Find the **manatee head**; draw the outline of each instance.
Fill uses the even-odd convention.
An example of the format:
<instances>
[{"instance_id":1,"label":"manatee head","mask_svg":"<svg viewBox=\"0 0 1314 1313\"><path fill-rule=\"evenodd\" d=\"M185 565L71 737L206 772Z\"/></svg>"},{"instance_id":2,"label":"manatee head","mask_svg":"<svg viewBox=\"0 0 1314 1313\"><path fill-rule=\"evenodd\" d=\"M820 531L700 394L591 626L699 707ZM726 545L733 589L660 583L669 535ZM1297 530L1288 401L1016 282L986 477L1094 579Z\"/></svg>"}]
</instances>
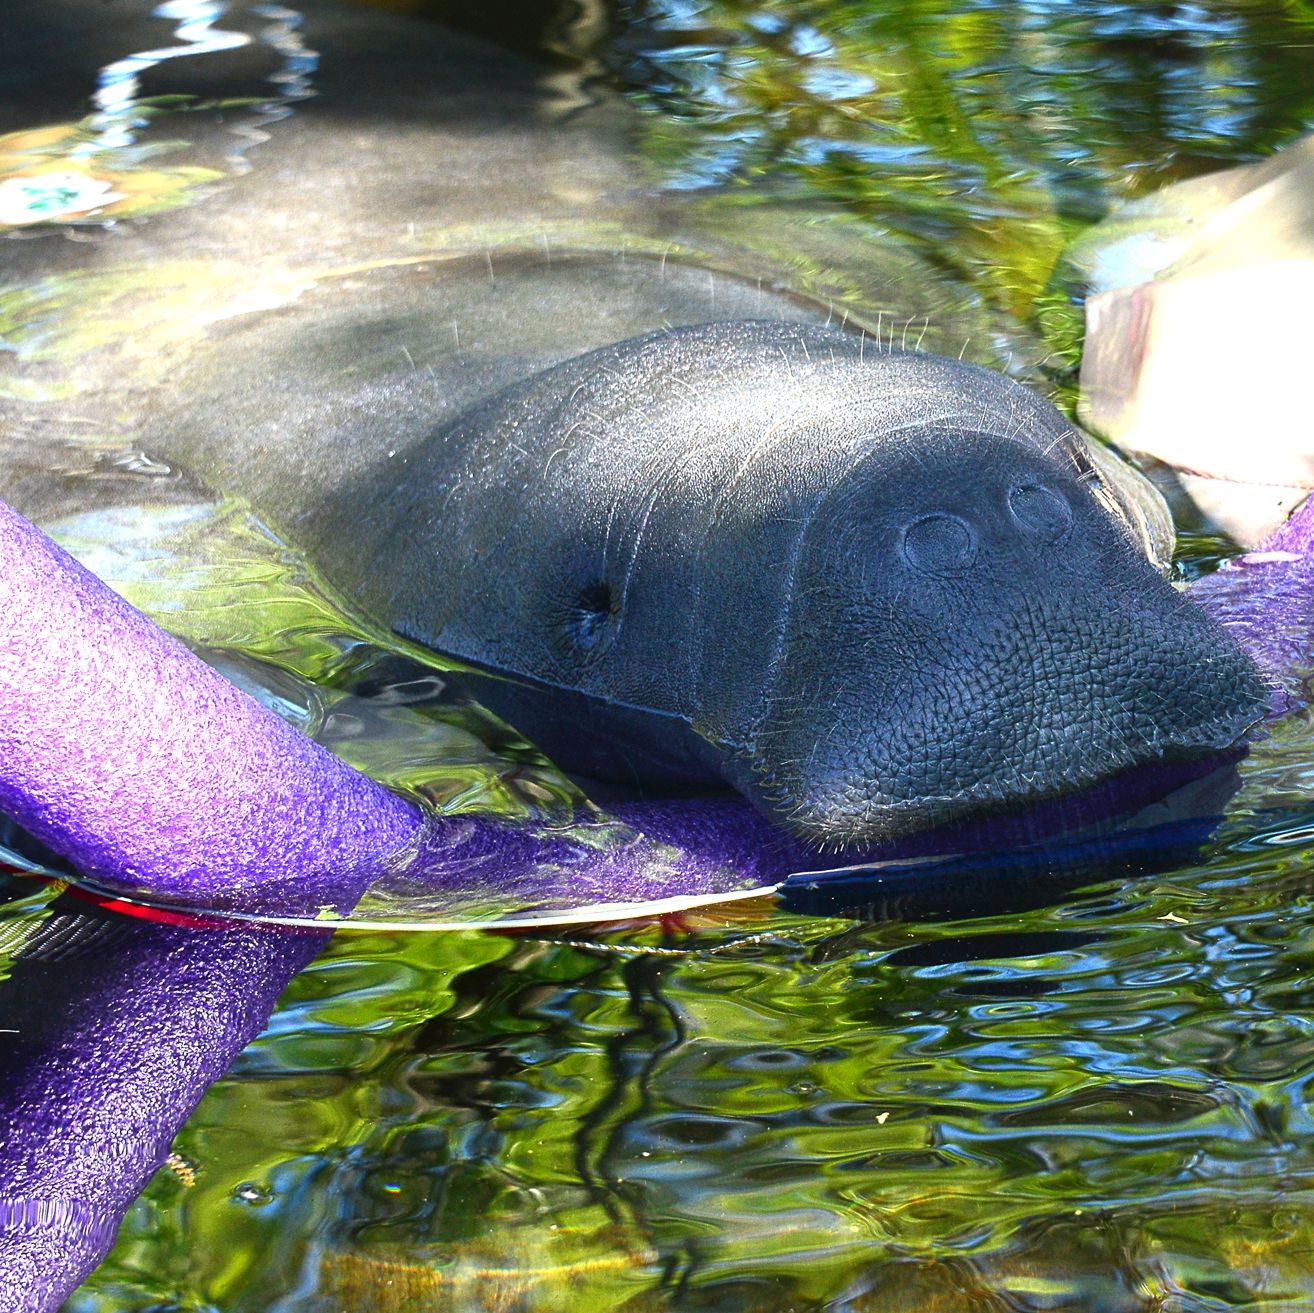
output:
<instances>
[{"instance_id":1,"label":"manatee head","mask_svg":"<svg viewBox=\"0 0 1314 1313\"><path fill-rule=\"evenodd\" d=\"M858 848L979 812L1077 791L1140 764L1228 747L1260 717L1264 690L1253 665L1224 630L1163 578L1172 526L1149 484L1086 441L1049 402L993 372L918 353L889 353L850 333L751 321L677 329L620 343L547 370L460 417L401 474L388 506L396 524L391 593L379 603L399 630L492 675L473 691L571 771L666 793L728 782L794 833L824 849Z\"/></svg>"},{"instance_id":2,"label":"manatee head","mask_svg":"<svg viewBox=\"0 0 1314 1313\"><path fill-rule=\"evenodd\" d=\"M846 446L852 462L811 502L798 534L775 646L759 677L761 693L744 735L726 746L726 777L800 836L830 850L860 847L992 809L1080 791L1141 764L1228 749L1260 718L1265 691L1253 664L1223 628L1164 578L1172 524L1145 480L1086 440L1052 406L998 375L926 357L884 358L876 372L886 374L879 395L822 404L796 431L799 448L869 427L881 441Z\"/></svg>"}]
</instances>

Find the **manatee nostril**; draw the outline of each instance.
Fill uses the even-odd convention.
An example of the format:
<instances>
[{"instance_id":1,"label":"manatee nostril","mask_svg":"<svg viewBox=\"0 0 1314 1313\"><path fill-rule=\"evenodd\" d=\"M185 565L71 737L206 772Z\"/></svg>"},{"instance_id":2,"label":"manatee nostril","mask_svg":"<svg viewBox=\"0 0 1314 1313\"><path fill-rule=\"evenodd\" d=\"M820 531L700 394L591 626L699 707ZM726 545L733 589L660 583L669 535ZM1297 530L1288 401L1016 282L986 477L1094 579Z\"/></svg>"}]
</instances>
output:
<instances>
[{"instance_id":1,"label":"manatee nostril","mask_svg":"<svg viewBox=\"0 0 1314 1313\"><path fill-rule=\"evenodd\" d=\"M932 513L913 521L904 530L901 547L904 559L916 569L932 574L947 573L964 569L972 563L976 554L976 538L970 526L957 516L943 513Z\"/></svg>"},{"instance_id":2,"label":"manatee nostril","mask_svg":"<svg viewBox=\"0 0 1314 1313\"><path fill-rule=\"evenodd\" d=\"M1048 540L1056 540L1069 530L1072 523L1072 512L1068 502L1057 492L1040 484L1024 484L1012 488L1008 495L1008 504L1015 521L1025 530Z\"/></svg>"}]
</instances>

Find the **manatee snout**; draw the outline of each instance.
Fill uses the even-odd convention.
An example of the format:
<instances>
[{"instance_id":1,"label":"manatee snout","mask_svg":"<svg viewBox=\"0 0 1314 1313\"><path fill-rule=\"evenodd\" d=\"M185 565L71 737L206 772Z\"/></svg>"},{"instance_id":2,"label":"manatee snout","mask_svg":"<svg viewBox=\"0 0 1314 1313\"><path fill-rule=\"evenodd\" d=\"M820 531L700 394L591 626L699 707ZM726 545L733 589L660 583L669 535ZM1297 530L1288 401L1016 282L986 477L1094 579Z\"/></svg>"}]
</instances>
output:
<instances>
[{"instance_id":1,"label":"manatee snout","mask_svg":"<svg viewBox=\"0 0 1314 1313\"><path fill-rule=\"evenodd\" d=\"M1217 623L1172 587L1146 560L1113 494L1091 469L999 434L927 432L908 436L903 451L858 469L814 514L799 554L789 627L749 750L730 764L734 783L807 839L828 848L854 848L991 809L1074 792L1146 762L1225 749L1237 742L1260 716L1265 690L1251 662Z\"/></svg>"}]
</instances>

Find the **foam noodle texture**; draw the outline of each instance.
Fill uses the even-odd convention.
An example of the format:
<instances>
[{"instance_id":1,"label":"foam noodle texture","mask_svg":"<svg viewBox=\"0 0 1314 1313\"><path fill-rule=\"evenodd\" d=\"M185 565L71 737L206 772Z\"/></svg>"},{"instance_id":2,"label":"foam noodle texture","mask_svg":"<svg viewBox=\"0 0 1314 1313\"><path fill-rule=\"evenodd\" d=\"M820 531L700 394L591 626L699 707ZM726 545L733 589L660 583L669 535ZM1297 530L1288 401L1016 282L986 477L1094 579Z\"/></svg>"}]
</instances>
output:
<instances>
[{"instance_id":1,"label":"foam noodle texture","mask_svg":"<svg viewBox=\"0 0 1314 1313\"><path fill-rule=\"evenodd\" d=\"M193 900L212 887L261 892L270 906L352 905L372 869L404 846L417 829L419 814L410 804L361 775L244 694L140 614L15 512L0 502L0 763L0 808L91 877L107 877Z\"/></svg>"},{"instance_id":2,"label":"foam noodle texture","mask_svg":"<svg viewBox=\"0 0 1314 1313\"><path fill-rule=\"evenodd\" d=\"M1280 692L1274 710L1280 712L1312 695L1308 673L1314 664L1314 497L1298 508L1289 520L1254 550L1225 563L1212 574L1192 582L1190 595L1230 630Z\"/></svg>"},{"instance_id":3,"label":"foam noodle texture","mask_svg":"<svg viewBox=\"0 0 1314 1313\"><path fill-rule=\"evenodd\" d=\"M207 889L242 890L293 911L330 903L347 911L382 863L414 838L421 818L411 805L351 769L244 694L143 617L10 508L0 504L0 808L88 874L142 885L169 896L203 900ZM110 922L114 942L85 942L85 916L63 913L39 927L35 941L24 946L0 995L4 1080L0 1084L0 1308L6 1313L54 1309L108 1250L123 1212L163 1160L173 1136L206 1089L264 1025L282 987L322 946L325 935L250 929L192 929L139 922Z\"/></svg>"},{"instance_id":4,"label":"foam noodle texture","mask_svg":"<svg viewBox=\"0 0 1314 1313\"><path fill-rule=\"evenodd\" d=\"M5 1313L44 1313L55 1310L110 1248L124 1212L164 1160L175 1134L205 1092L265 1024L283 986L323 946L328 933L278 931L261 928L193 929L114 917L107 920L57 906L18 958L0 993L0 1029L0 1066L0 1309Z\"/></svg>"}]
</instances>

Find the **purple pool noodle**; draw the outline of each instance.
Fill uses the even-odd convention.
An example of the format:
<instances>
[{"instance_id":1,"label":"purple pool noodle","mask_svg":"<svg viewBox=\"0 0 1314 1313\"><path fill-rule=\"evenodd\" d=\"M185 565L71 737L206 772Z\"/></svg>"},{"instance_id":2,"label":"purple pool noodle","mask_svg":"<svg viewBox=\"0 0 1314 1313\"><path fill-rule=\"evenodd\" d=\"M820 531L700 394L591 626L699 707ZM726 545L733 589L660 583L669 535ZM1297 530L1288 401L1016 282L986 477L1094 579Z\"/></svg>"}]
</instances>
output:
<instances>
[{"instance_id":1,"label":"purple pool noodle","mask_svg":"<svg viewBox=\"0 0 1314 1313\"><path fill-rule=\"evenodd\" d=\"M322 904L352 906L370 873L414 836L420 817L410 804L356 772L236 688L125 602L8 506L0 502L0 758L0 808L90 877L129 881L163 895L193 896L213 887L261 893L266 906L313 911Z\"/></svg>"},{"instance_id":2,"label":"purple pool noodle","mask_svg":"<svg viewBox=\"0 0 1314 1313\"><path fill-rule=\"evenodd\" d=\"M1279 712L1309 696L1308 675L1314 660L1314 498L1303 503L1283 526L1252 551L1223 564L1216 572L1192 582L1189 595L1232 631L1269 679L1283 691L1273 709Z\"/></svg>"},{"instance_id":3,"label":"purple pool noodle","mask_svg":"<svg viewBox=\"0 0 1314 1313\"><path fill-rule=\"evenodd\" d=\"M348 910L385 861L415 837L421 820L413 806L351 769L242 693L116 595L8 507L0 505L0 808L90 876L143 885L166 896L197 897L212 889L237 890L286 911L308 913L325 904ZM11 1013L0 1097L0 1312L54 1309L107 1251L122 1213L166 1155L170 1141L206 1088L264 1025L280 990L325 941L323 935L253 929L202 930L126 922L128 934L88 962L71 953L41 988L23 989L33 970L21 955L0 996Z\"/></svg>"},{"instance_id":4,"label":"purple pool noodle","mask_svg":"<svg viewBox=\"0 0 1314 1313\"><path fill-rule=\"evenodd\" d=\"M41 925L0 990L0 1029L0 1059L0 1312L45 1313L56 1309L112 1246L121 1217L168 1154L173 1138L205 1091L264 1026L283 986L325 944L327 932L300 932L251 927L199 930L121 918L101 922L80 912L57 914Z\"/></svg>"}]
</instances>

